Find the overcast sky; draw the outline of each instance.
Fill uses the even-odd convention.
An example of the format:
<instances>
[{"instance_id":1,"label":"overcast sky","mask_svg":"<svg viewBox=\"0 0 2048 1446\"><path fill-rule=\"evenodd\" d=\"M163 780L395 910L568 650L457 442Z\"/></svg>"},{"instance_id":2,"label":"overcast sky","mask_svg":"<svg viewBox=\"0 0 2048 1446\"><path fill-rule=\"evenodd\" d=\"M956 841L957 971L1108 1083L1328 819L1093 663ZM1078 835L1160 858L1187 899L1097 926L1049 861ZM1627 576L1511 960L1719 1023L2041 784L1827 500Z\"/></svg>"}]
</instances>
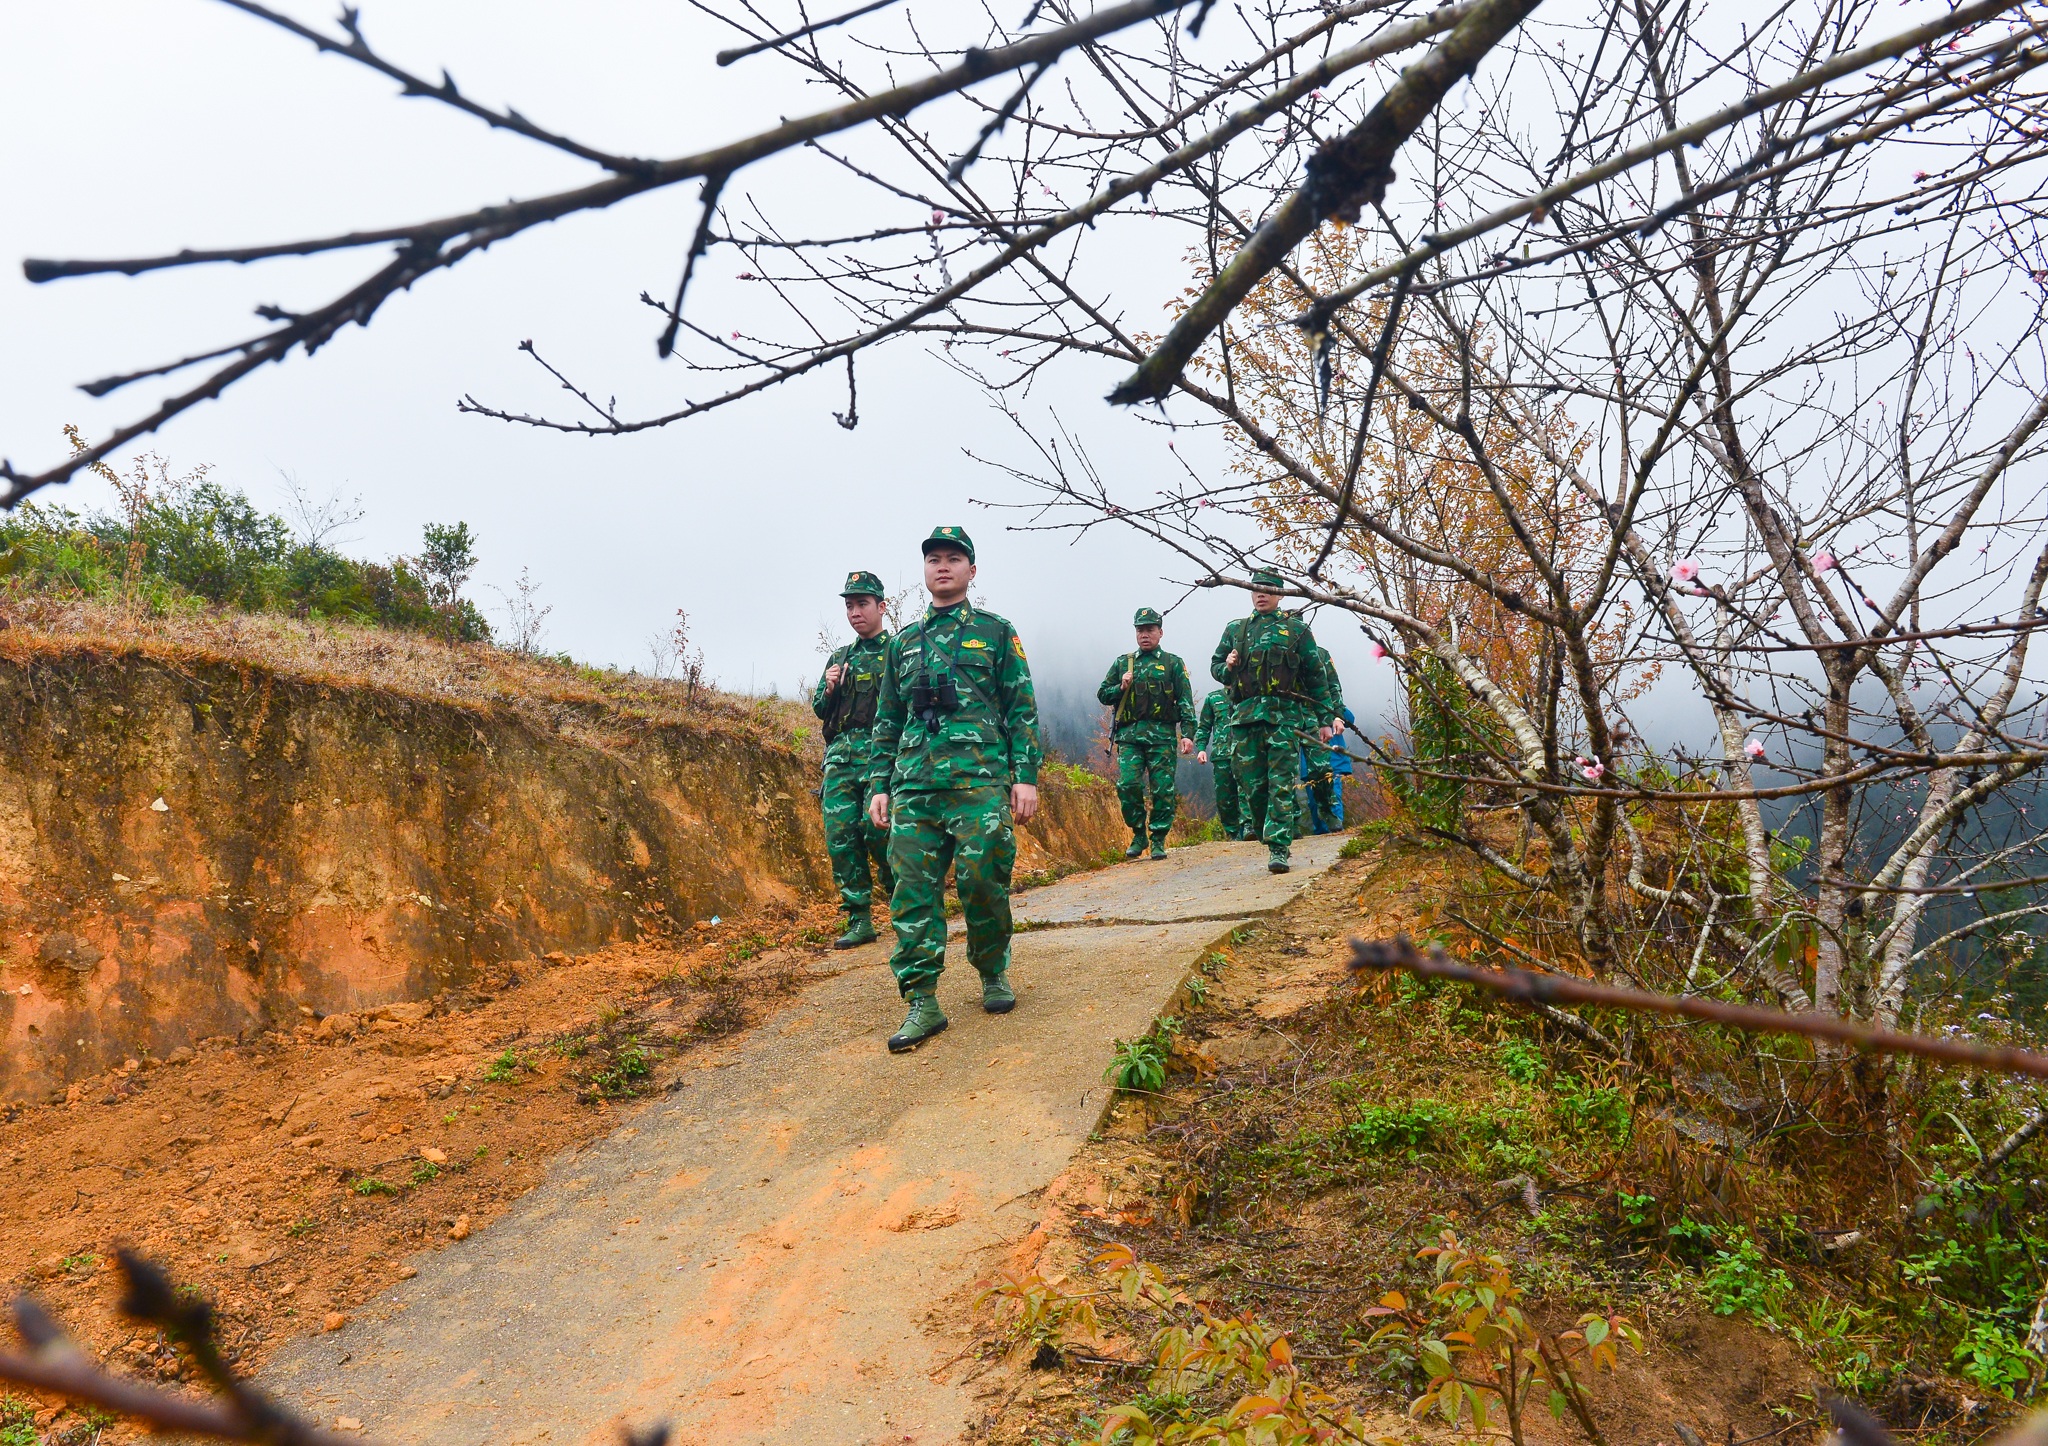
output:
<instances>
[{"instance_id":1,"label":"overcast sky","mask_svg":"<svg viewBox=\"0 0 2048 1446\"><path fill-rule=\"evenodd\" d=\"M973 386L909 343L862 363L859 428L843 431L829 414L845 407L843 371L803 381L736 408L635 438L577 439L456 414L462 393L519 410L562 410L562 394L515 348L523 339L631 412L663 410L707 388L653 357L658 318L635 298L669 292L696 213L692 186L525 234L391 302L369 330L351 329L319 354L261 372L145 444L280 508L284 471L317 492L360 494L367 513L349 550L375 558L416 549L422 523L467 519L482 543L475 593L490 615L524 566L549 606L547 645L595 662L646 666L649 639L685 608L713 671L727 686L788 689L816 672L819 627L845 631L834 590L848 568L874 568L894 587L918 579L917 539L938 522L962 523L978 539L986 604L1016 621L1046 685L1091 683L1130 640L1130 611L1177 600L1188 567L1145 540L1103 529L1083 539L1005 531L1018 517L970 506L970 498L1025 503L1025 488L963 454L1018 455L1016 436ZM321 301L370 267L369 253L28 286L19 258L138 255L394 224L590 179L591 168L430 103L396 98L393 84L210 0L68 0L64 5L0 5L0 197L0 453L27 470L61 456L66 421L95 434L148 408L168 387L150 382L95 403L76 383L193 353L251 333L253 306ZM710 57L734 37L682 3L410 0L365 8L369 37L396 60L433 74L445 65L467 92L594 144L642 156L684 153L830 101L771 58L720 70ZM1120 489L1176 470L1161 428L1101 403L1117 369L1077 365L1049 378L1032 405L1077 427ZM1120 308L1140 327L1157 327L1184 235L1160 232L1160 256L1132 252ZM1322 630L1362 719L1384 712L1392 673L1367 659L1357 628L1329 615ZM1198 594L1169 618L1167 646L1204 665L1240 595ZM692 308L744 307L730 252L714 255ZM50 502L106 506L109 489L92 481L44 493ZM772 202L776 186L835 184L792 167L748 183ZM1182 432L1181 454L1215 466L1220 453ZM331 29L332 4L281 7Z\"/></svg>"}]
</instances>

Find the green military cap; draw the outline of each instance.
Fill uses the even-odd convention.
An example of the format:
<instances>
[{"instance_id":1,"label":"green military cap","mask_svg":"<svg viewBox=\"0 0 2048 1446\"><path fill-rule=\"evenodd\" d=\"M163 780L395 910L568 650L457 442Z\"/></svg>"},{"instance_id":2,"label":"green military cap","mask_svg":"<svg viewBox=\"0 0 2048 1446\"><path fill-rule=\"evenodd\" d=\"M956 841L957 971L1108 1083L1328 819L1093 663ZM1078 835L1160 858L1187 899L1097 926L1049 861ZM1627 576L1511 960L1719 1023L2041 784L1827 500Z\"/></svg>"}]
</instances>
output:
<instances>
[{"instance_id":1,"label":"green military cap","mask_svg":"<svg viewBox=\"0 0 2048 1446\"><path fill-rule=\"evenodd\" d=\"M922 544L922 551L928 554L936 545L945 544L955 546L965 552L971 563L976 560L974 546L970 537L964 529L956 526L940 526L935 528Z\"/></svg>"},{"instance_id":2,"label":"green military cap","mask_svg":"<svg viewBox=\"0 0 2048 1446\"><path fill-rule=\"evenodd\" d=\"M1284 588L1284 583L1279 574L1268 570L1261 570L1252 572L1251 579L1252 587L1264 590L1279 591Z\"/></svg>"},{"instance_id":3,"label":"green military cap","mask_svg":"<svg viewBox=\"0 0 2048 1446\"><path fill-rule=\"evenodd\" d=\"M858 570L849 573L841 592L842 597L865 596L886 600L886 591L877 575L871 572Z\"/></svg>"},{"instance_id":4,"label":"green military cap","mask_svg":"<svg viewBox=\"0 0 2048 1446\"><path fill-rule=\"evenodd\" d=\"M1160 613L1151 607L1141 607L1134 615L1133 623L1134 627L1163 626L1163 619Z\"/></svg>"}]
</instances>

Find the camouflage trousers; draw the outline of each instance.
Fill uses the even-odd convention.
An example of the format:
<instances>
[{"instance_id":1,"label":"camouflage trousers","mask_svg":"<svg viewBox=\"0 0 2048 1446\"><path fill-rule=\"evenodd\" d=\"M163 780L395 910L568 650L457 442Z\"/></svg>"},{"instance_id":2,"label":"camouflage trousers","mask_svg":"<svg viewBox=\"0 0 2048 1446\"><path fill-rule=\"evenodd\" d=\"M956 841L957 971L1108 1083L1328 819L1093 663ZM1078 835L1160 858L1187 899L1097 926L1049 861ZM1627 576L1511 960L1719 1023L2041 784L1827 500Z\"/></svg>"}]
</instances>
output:
<instances>
[{"instance_id":1,"label":"camouflage trousers","mask_svg":"<svg viewBox=\"0 0 2048 1446\"><path fill-rule=\"evenodd\" d=\"M1226 836L1235 840L1244 829L1237 775L1226 731L1211 743L1210 758L1213 769L1217 819Z\"/></svg>"},{"instance_id":2,"label":"camouflage trousers","mask_svg":"<svg viewBox=\"0 0 2048 1446\"><path fill-rule=\"evenodd\" d=\"M865 759L855 763L825 766L821 798L825 842L833 878L843 910L850 919L866 918L870 912L875 885L886 899L894 889L887 853L888 830L874 827L867 819L867 804L871 791Z\"/></svg>"},{"instance_id":3,"label":"camouflage trousers","mask_svg":"<svg viewBox=\"0 0 2048 1446\"><path fill-rule=\"evenodd\" d=\"M1138 835L1148 832L1148 800L1150 807L1149 833L1154 841L1163 841L1173 823L1178 800L1176 781L1176 743L1172 738L1156 741L1124 737L1117 740L1118 778L1117 791L1124 822Z\"/></svg>"},{"instance_id":4,"label":"camouflage trousers","mask_svg":"<svg viewBox=\"0 0 2048 1446\"><path fill-rule=\"evenodd\" d=\"M1326 765L1319 768L1313 766L1303 782L1307 806L1305 819L1301 820L1301 832L1321 834L1342 827L1341 788L1333 767Z\"/></svg>"},{"instance_id":5,"label":"camouflage trousers","mask_svg":"<svg viewBox=\"0 0 2048 1446\"><path fill-rule=\"evenodd\" d=\"M1010 888L1016 852L1007 787L996 785L976 788L892 794L888 860L896 880L890 906L897 944L890 963L902 995L932 991L944 967L947 927L942 896L950 867L965 920L968 960L984 978L1007 970L1012 926Z\"/></svg>"},{"instance_id":6,"label":"camouflage trousers","mask_svg":"<svg viewBox=\"0 0 2048 1446\"><path fill-rule=\"evenodd\" d=\"M1232 725L1232 755L1238 789L1240 813L1247 837L1264 840L1271 851L1284 856L1290 852L1297 812L1300 747L1297 728L1293 723L1249 722Z\"/></svg>"}]
</instances>

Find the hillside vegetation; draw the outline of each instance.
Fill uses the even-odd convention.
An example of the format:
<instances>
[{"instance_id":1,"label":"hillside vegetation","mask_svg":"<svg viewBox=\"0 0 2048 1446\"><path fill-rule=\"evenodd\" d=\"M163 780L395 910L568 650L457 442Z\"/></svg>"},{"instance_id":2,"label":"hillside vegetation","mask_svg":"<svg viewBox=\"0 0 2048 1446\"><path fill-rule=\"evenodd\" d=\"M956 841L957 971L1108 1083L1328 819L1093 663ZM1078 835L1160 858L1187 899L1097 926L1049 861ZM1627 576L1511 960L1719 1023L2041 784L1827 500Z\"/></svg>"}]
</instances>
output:
<instances>
[{"instance_id":1,"label":"hillside vegetation","mask_svg":"<svg viewBox=\"0 0 2048 1446\"><path fill-rule=\"evenodd\" d=\"M1590 1010L1531 1013L1472 987L1399 975L1344 982L1349 938L1415 937L1482 965L1532 967L1545 923L1469 854L1382 821L1352 843L1346 861L1271 923L1238 930L1212 955L1149 1037L1122 1044L1112 1078L1124 1088L1023 1257L993 1279L983 1318L1051 1375L1029 1374L994 1434L1003 1443L1103 1433L1141 1442L1200 1440L1252 1396L1276 1402L1275 1440L1347 1420L1373 1440L1408 1434L1406 1407L1468 1435L1635 1442L1760 1437L1818 1439L1829 1394L1861 1399L1894 1428L1944 1440L1973 1440L2039 1391L2043 1358L2026 1338L2039 1323L2048 1253L2039 1099L2015 1082L1916 1064L1889 1069L1883 1108L1801 1042ZM1586 1390L1576 1407L1550 1383L1567 1375Z\"/></svg>"}]
</instances>

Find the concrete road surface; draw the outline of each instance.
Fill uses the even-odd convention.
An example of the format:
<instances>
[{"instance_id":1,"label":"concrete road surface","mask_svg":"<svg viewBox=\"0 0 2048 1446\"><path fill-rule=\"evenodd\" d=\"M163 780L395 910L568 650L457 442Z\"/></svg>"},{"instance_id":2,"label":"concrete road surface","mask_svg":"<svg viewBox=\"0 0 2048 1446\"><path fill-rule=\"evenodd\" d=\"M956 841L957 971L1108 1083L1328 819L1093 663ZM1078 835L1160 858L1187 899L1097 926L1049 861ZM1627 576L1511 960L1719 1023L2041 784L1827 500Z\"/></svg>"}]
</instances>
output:
<instances>
[{"instance_id":1,"label":"concrete road surface","mask_svg":"<svg viewBox=\"0 0 2048 1446\"><path fill-rule=\"evenodd\" d=\"M1301 840L1293 874L1271 876L1260 844L1207 844L1085 875L1018 897L1018 917L1042 926L1016 936L1012 972L1021 1003L1008 1017L981 1013L977 979L954 943L939 995L952 1027L912 1055L889 1057L882 1044L902 1015L881 944L837 957L845 970L813 986L777 1018L705 1057L683 1087L629 1116L614 1134L554 1163L547 1179L486 1232L413 1261L419 1269L342 1330L288 1346L262 1383L327 1425L352 1416L377 1440L466 1446L613 1442L618 1422L672 1421L679 1441L940 1444L960 1435L973 1405L918 1322L935 1303L988 1270L990 1249L1021 1238L1037 1218L1033 1194L1053 1179L1093 1128L1108 1097L1102 1077L1114 1040L1144 1032L1204 950L1235 923L1278 908L1334 859L1341 837Z\"/></svg>"}]
</instances>

